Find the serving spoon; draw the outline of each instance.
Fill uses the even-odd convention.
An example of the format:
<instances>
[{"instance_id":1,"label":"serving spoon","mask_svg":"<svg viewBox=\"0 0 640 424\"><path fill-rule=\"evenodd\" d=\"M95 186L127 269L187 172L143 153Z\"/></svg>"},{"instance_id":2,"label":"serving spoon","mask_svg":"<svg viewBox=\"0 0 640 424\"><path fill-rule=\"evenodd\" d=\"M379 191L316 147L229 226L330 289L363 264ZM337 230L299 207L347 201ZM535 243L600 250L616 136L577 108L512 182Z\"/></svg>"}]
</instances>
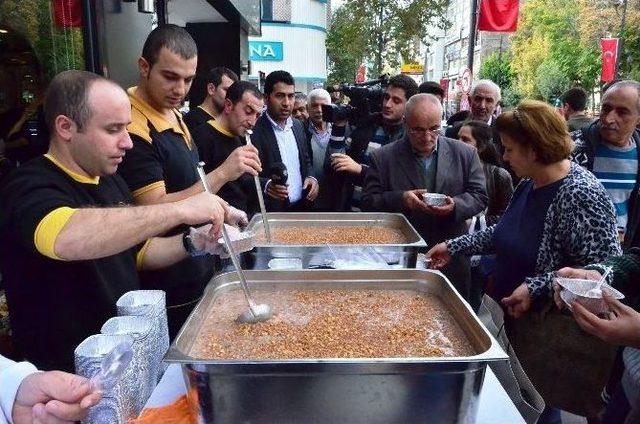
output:
<instances>
[{"instance_id":1,"label":"serving spoon","mask_svg":"<svg viewBox=\"0 0 640 424\"><path fill-rule=\"evenodd\" d=\"M249 306L248 310L239 315L236 321L240 323L254 323L267 321L272 315L272 310L270 306L266 304L257 304L252 298L245 275L243 271L238 258L232 241L224 223L222 226L222 235L234 267L236 268L245 297ZM197 171L206 192L211 193L211 191L203 168L204 162L198 162Z\"/></svg>"}]
</instances>

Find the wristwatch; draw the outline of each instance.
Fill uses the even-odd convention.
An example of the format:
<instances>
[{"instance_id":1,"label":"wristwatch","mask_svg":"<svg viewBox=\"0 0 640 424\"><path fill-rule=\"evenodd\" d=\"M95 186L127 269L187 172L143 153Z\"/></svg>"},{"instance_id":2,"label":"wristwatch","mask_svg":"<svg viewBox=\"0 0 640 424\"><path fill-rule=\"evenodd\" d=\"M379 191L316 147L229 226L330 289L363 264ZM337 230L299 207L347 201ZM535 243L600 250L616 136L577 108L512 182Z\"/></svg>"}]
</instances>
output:
<instances>
[{"instance_id":1,"label":"wristwatch","mask_svg":"<svg viewBox=\"0 0 640 424\"><path fill-rule=\"evenodd\" d=\"M208 255L206 251L198 249L193 243L193 238L192 240L191 232L192 228L190 227L183 232L182 242L185 250L190 257L196 257Z\"/></svg>"}]
</instances>

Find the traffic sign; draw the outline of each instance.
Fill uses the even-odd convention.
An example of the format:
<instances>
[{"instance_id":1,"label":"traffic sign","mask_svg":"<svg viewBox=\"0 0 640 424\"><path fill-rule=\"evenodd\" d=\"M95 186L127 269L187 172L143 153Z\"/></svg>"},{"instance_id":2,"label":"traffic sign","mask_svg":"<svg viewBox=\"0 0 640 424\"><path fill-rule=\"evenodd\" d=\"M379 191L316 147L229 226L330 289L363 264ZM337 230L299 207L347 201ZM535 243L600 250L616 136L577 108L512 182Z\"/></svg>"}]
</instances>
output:
<instances>
[{"instance_id":1,"label":"traffic sign","mask_svg":"<svg viewBox=\"0 0 640 424\"><path fill-rule=\"evenodd\" d=\"M463 73L461 79L461 89L463 93L468 94L470 93L473 81L473 75L471 70L467 68Z\"/></svg>"},{"instance_id":2,"label":"traffic sign","mask_svg":"<svg viewBox=\"0 0 640 424\"><path fill-rule=\"evenodd\" d=\"M460 103L459 110L462 111L466 110L470 110L470 105L469 98L468 94L464 93L463 92L461 99L460 98Z\"/></svg>"}]
</instances>

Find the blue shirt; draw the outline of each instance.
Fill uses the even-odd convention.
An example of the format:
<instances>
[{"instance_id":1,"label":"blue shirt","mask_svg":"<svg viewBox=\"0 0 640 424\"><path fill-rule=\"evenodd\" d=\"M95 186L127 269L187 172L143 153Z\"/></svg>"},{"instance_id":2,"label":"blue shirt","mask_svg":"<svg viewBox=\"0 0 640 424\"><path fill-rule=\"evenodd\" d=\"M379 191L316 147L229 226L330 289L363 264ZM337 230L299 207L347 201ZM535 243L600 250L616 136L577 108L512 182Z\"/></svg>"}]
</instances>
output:
<instances>
[{"instance_id":1,"label":"blue shirt","mask_svg":"<svg viewBox=\"0 0 640 424\"><path fill-rule=\"evenodd\" d=\"M616 211L618 228L623 230L626 228L628 215L628 201L636 184L638 168L638 158L637 147L633 139L630 146L622 148L602 142L598 144L595 154L593 168L593 173L604 186L613 201Z\"/></svg>"},{"instance_id":2,"label":"blue shirt","mask_svg":"<svg viewBox=\"0 0 640 424\"><path fill-rule=\"evenodd\" d=\"M508 208L494 229L492 240L496 255L496 268L494 286L487 292L494 300L499 301L504 297L510 295L514 289L524 282L526 277L535 275L538 253L543 234L544 222L549 208L563 181L562 179L551 184L535 189L531 180L527 180L522 183L524 187L516 192Z\"/></svg>"},{"instance_id":3,"label":"blue shirt","mask_svg":"<svg viewBox=\"0 0 640 424\"><path fill-rule=\"evenodd\" d=\"M288 174L287 184L288 186L288 197L291 204L298 202L302 198L303 186L302 176L301 172L298 147L293 130L293 121L291 117L288 117L283 128L272 119L267 112L266 115L272 125L277 142L282 161L286 167Z\"/></svg>"}]
</instances>

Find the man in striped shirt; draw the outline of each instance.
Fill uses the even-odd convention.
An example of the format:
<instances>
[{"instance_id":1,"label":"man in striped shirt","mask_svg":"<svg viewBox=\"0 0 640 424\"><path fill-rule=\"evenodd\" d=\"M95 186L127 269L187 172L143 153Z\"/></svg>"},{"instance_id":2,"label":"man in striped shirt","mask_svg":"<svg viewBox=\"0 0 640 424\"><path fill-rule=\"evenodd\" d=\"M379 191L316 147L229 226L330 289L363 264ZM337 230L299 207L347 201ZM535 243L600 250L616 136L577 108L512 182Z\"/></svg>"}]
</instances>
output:
<instances>
[{"instance_id":1,"label":"man in striped shirt","mask_svg":"<svg viewBox=\"0 0 640 424\"><path fill-rule=\"evenodd\" d=\"M640 123L640 83L630 80L613 83L603 95L600 116L597 121L586 127L570 134L576 145L571 159L592 171L605 187L611 196L616 208L619 229L625 234L625 246L631 246L634 242L640 222L640 210L638 186L638 157L637 146L640 141L640 131L636 128Z\"/></svg>"}]
</instances>

